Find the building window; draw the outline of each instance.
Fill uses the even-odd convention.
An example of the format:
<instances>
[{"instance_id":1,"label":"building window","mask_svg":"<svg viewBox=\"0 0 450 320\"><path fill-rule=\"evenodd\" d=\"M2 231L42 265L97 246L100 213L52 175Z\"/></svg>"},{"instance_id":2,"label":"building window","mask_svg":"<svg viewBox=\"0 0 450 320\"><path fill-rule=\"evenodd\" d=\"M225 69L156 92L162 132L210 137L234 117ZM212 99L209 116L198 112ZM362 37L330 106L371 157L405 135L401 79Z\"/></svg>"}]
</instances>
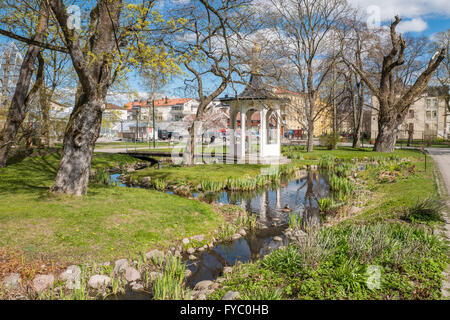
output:
<instances>
[{"instance_id":1,"label":"building window","mask_svg":"<svg viewBox=\"0 0 450 320\"><path fill-rule=\"evenodd\" d=\"M426 118L427 120L431 120L431 111L426 111Z\"/></svg>"},{"instance_id":2,"label":"building window","mask_svg":"<svg viewBox=\"0 0 450 320\"><path fill-rule=\"evenodd\" d=\"M433 119L437 118L437 111L432 111L432 117Z\"/></svg>"},{"instance_id":3,"label":"building window","mask_svg":"<svg viewBox=\"0 0 450 320\"><path fill-rule=\"evenodd\" d=\"M409 110L409 118L412 119L414 118L414 110Z\"/></svg>"}]
</instances>

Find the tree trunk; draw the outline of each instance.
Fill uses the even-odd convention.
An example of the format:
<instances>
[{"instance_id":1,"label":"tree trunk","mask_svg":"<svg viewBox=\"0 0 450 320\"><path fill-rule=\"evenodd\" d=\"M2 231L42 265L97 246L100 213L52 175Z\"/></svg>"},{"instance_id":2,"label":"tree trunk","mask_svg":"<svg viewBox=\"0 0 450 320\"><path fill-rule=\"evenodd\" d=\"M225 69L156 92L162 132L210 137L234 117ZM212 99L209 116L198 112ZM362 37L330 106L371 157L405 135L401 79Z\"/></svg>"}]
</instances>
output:
<instances>
[{"instance_id":1,"label":"tree trunk","mask_svg":"<svg viewBox=\"0 0 450 320\"><path fill-rule=\"evenodd\" d=\"M31 45L28 49L22 64L14 94L8 113L7 119L5 124L0 142L0 167L5 167L10 149L19 129L25 118L27 113L29 99L38 89L42 80L44 64L43 59L39 59L39 68L35 84L29 93L29 88L31 83L31 79L35 69L35 61L41 50L41 48L37 46ZM39 13L39 22L33 40L40 41L44 39L48 24L48 9L44 2L41 2Z\"/></svg>"},{"instance_id":2,"label":"tree trunk","mask_svg":"<svg viewBox=\"0 0 450 320\"><path fill-rule=\"evenodd\" d=\"M86 57L83 52L78 34L67 27L67 11L62 0L50 0L51 7L63 32L71 57L73 65L78 75L79 83L75 105L65 131L62 156L54 184L50 190L55 193L73 194L79 196L86 194L89 178L91 163L95 144L100 132L103 111L106 106L106 95L112 82L111 75L111 55L116 45L113 34L116 27L119 26L121 6L121 0L97 1L97 5L91 10L90 19L88 49L96 58L93 62L89 62L90 58Z\"/></svg>"},{"instance_id":3,"label":"tree trunk","mask_svg":"<svg viewBox=\"0 0 450 320\"><path fill-rule=\"evenodd\" d=\"M42 120L41 127L41 134L43 138L45 147L50 147L50 118L49 93L46 88L45 83L41 86L40 91L40 101L42 117L41 122Z\"/></svg>"},{"instance_id":4,"label":"tree trunk","mask_svg":"<svg viewBox=\"0 0 450 320\"><path fill-rule=\"evenodd\" d=\"M53 186L50 190L55 193L60 193L73 194L79 196L83 195L87 192L87 188L90 172L91 162L96 141L100 132L102 116L102 101L82 97L75 108L81 111L72 113L65 133L63 147L63 154L59 165L59 169Z\"/></svg>"},{"instance_id":5,"label":"tree trunk","mask_svg":"<svg viewBox=\"0 0 450 320\"><path fill-rule=\"evenodd\" d=\"M361 127L360 125L357 129L356 127L356 132L354 133L352 147L355 148L360 148L361 146Z\"/></svg>"},{"instance_id":6,"label":"tree trunk","mask_svg":"<svg viewBox=\"0 0 450 320\"><path fill-rule=\"evenodd\" d=\"M307 152L312 152L314 147L314 121L309 121L308 124L307 132L308 136L307 141Z\"/></svg>"},{"instance_id":7,"label":"tree trunk","mask_svg":"<svg viewBox=\"0 0 450 320\"><path fill-rule=\"evenodd\" d=\"M195 120L192 125L188 128L189 138L187 142L187 144L183 153L183 160L185 165L194 165L195 163L195 141L196 137L195 130Z\"/></svg>"},{"instance_id":8,"label":"tree trunk","mask_svg":"<svg viewBox=\"0 0 450 320\"><path fill-rule=\"evenodd\" d=\"M37 91L42 81L43 69L44 67L43 60L40 60L35 84L30 92L29 91L31 80L35 67L34 62L40 51L40 48L35 46L30 46L24 59L21 68L15 91L7 116L0 142L0 167L5 167L11 147L16 137L17 133L27 114L30 97ZM45 23L45 30L46 28L46 21Z\"/></svg>"},{"instance_id":9,"label":"tree trunk","mask_svg":"<svg viewBox=\"0 0 450 320\"><path fill-rule=\"evenodd\" d=\"M390 122L379 123L378 127L379 131L374 147L374 151L381 152L393 152L394 150L397 138L398 126L397 122L393 121L388 121Z\"/></svg>"}]
</instances>

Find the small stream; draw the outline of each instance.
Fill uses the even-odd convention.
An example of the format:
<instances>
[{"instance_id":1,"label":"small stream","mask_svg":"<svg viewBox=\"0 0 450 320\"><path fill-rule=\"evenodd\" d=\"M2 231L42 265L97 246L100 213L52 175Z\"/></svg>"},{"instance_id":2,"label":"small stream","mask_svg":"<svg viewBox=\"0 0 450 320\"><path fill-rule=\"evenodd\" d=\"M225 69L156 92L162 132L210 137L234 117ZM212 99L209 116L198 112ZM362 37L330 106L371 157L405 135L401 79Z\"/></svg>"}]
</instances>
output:
<instances>
[{"instance_id":1,"label":"small stream","mask_svg":"<svg viewBox=\"0 0 450 320\"><path fill-rule=\"evenodd\" d=\"M248 213L257 215L258 227L256 231L248 233L240 239L216 244L213 248L205 251L199 255L197 261L189 261L185 256L186 266L193 274L187 279L187 285L192 288L199 282L205 280L214 280L222 275L224 267L234 265L238 262L244 263L260 259L275 249L287 244L287 240L283 233L288 227L290 213L299 215L304 226L321 223L321 217L318 207L318 200L329 195L328 175L326 171L304 171L300 176L283 179L278 185L269 186L262 190L249 192L222 192L202 194L193 194L197 199L211 203L239 205ZM135 293L128 289L125 294L113 298L116 299L148 299L152 296L139 293ZM120 174L115 174L111 176L111 181L116 183L120 186L128 187L120 181ZM283 241L275 241L274 237L280 237Z\"/></svg>"}]
</instances>

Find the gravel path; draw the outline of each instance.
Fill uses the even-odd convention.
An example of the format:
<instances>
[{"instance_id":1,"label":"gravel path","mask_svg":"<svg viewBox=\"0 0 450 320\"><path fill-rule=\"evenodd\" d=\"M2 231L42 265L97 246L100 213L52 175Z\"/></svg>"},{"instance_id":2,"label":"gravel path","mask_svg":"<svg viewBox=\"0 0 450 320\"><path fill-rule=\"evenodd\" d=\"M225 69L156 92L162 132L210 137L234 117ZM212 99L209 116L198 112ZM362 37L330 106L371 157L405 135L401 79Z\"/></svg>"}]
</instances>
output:
<instances>
[{"instance_id":1,"label":"gravel path","mask_svg":"<svg viewBox=\"0 0 450 320\"><path fill-rule=\"evenodd\" d=\"M441 173L444 182L446 186L447 196L447 210L444 214L446 220L445 227L445 234L448 240L450 240L450 148L443 149L433 148L426 149L433 158L437 164ZM446 281L443 286L442 291L444 296L448 299L450 298L450 266L445 273Z\"/></svg>"}]
</instances>

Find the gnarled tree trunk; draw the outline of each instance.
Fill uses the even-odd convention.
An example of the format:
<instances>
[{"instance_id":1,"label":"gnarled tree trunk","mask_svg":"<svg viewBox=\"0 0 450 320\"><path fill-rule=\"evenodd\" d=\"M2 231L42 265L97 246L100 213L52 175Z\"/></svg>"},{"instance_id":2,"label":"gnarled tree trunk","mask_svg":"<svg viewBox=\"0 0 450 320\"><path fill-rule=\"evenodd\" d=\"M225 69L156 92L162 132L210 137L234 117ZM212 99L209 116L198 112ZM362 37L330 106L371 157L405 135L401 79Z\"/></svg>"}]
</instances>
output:
<instances>
[{"instance_id":1,"label":"gnarled tree trunk","mask_svg":"<svg viewBox=\"0 0 450 320\"><path fill-rule=\"evenodd\" d=\"M89 32L88 51L97 58L88 64L90 58L84 54L76 31L69 29L67 25L67 11L62 0L50 0L51 7L63 31L72 61L79 78L79 88L74 108L67 126L64 137L63 152L56 178L51 190L55 193L73 194L79 196L84 195L87 191L91 164L95 143L99 135L103 111L106 106L106 97L111 81L111 55L116 45L114 35L115 30L118 26L121 7L121 0L98 1L96 6L92 10L90 15L91 19Z\"/></svg>"},{"instance_id":2,"label":"gnarled tree trunk","mask_svg":"<svg viewBox=\"0 0 450 320\"><path fill-rule=\"evenodd\" d=\"M89 179L91 163L96 140L99 136L102 118L102 107L105 103L97 98L80 98L75 108L80 111L72 113L65 133L63 147L63 152L59 167L58 173L51 192L73 194L80 196L86 194Z\"/></svg>"},{"instance_id":3,"label":"gnarled tree trunk","mask_svg":"<svg viewBox=\"0 0 450 320\"><path fill-rule=\"evenodd\" d=\"M378 128L379 130L378 135L375 142L374 150L380 152L393 152L396 144L398 130L398 126L396 122L383 122L379 124Z\"/></svg>"},{"instance_id":4,"label":"gnarled tree trunk","mask_svg":"<svg viewBox=\"0 0 450 320\"><path fill-rule=\"evenodd\" d=\"M393 152L395 146L398 127L402 122L415 98L420 95L427 85L431 77L439 65L444 59L446 55L446 48L444 47L431 58L426 68L418 77L413 85L405 86L400 79L396 78L394 71L405 63L404 56L406 47L406 43L400 34L396 34L396 26L402 21L397 15L390 28L390 34L392 46L391 50L383 59L381 74L378 86L373 83L367 75L363 72L361 66L356 66L353 62L348 62L359 75L366 84L379 103L378 122L378 136L374 147L374 151L383 152ZM402 89L406 91L402 94Z\"/></svg>"}]
</instances>

